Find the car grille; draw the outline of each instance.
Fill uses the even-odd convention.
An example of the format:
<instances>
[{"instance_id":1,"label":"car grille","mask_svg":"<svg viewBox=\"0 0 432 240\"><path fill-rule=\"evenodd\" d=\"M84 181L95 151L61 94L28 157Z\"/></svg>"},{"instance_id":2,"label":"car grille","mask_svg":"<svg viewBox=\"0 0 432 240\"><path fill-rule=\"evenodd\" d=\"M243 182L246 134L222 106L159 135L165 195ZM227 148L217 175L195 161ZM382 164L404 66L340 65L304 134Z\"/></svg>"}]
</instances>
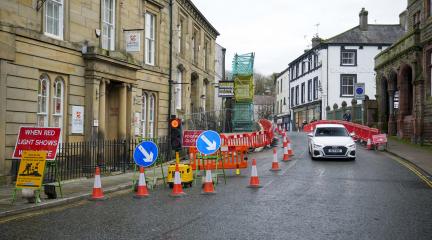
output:
<instances>
[{"instance_id":1,"label":"car grille","mask_svg":"<svg viewBox=\"0 0 432 240\"><path fill-rule=\"evenodd\" d=\"M328 146L323 148L324 152L326 155L337 156L342 156L346 154L347 150L347 148L343 146ZM331 150L339 150L339 152L335 152ZM341 153L340 151L341 149Z\"/></svg>"}]
</instances>

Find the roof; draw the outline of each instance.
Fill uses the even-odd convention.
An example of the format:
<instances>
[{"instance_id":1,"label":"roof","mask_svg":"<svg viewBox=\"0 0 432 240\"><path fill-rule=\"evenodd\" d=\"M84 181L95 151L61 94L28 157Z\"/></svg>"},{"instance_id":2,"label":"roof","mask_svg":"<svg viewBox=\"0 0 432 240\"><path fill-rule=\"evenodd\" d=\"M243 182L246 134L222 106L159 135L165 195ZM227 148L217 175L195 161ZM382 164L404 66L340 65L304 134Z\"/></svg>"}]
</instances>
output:
<instances>
[{"instance_id":1,"label":"roof","mask_svg":"<svg viewBox=\"0 0 432 240\"><path fill-rule=\"evenodd\" d=\"M254 105L272 105L274 103L275 99L275 97L274 96L260 95L255 95L254 98L254 102L253 100Z\"/></svg>"},{"instance_id":2,"label":"roof","mask_svg":"<svg viewBox=\"0 0 432 240\"><path fill-rule=\"evenodd\" d=\"M318 124L317 123L316 128L325 127L340 127L345 128L345 126L341 124Z\"/></svg>"},{"instance_id":3,"label":"roof","mask_svg":"<svg viewBox=\"0 0 432 240\"><path fill-rule=\"evenodd\" d=\"M391 45L403 36L405 32L402 26L398 24L390 25L383 25L369 24L367 31L362 31L359 25L347 31L333 37L329 39L323 41L323 43L332 44L386 44Z\"/></svg>"}]
</instances>

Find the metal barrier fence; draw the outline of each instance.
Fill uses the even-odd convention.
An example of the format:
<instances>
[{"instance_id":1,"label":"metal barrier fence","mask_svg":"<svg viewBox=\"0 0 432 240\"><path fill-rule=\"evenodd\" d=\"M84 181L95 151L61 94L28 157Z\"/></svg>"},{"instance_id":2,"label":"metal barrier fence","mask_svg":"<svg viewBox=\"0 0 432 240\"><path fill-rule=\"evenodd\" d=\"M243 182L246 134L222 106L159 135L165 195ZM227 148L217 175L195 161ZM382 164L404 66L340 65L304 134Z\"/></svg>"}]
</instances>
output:
<instances>
[{"instance_id":1,"label":"metal barrier fence","mask_svg":"<svg viewBox=\"0 0 432 240\"><path fill-rule=\"evenodd\" d=\"M136 146L143 140L147 140L155 142L158 146L159 152L157 163L167 162L169 158L168 140L166 136L150 139L113 140L108 140L81 142L60 143L55 163L57 164L58 173L61 180L66 180L93 176L95 167L99 166L102 173L125 172L134 168L133 152ZM55 167L48 163L45 176L45 182L52 182L56 180ZM20 160L14 160L12 165L11 174L15 182Z\"/></svg>"}]
</instances>

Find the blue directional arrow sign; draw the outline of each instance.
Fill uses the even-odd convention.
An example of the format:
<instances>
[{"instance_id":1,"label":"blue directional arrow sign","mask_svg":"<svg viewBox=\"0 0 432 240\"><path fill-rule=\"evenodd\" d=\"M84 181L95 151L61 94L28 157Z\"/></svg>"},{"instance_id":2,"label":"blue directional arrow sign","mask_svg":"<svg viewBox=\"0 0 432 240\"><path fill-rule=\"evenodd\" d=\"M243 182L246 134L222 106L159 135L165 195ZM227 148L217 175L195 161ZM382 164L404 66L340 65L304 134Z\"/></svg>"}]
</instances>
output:
<instances>
[{"instance_id":1,"label":"blue directional arrow sign","mask_svg":"<svg viewBox=\"0 0 432 240\"><path fill-rule=\"evenodd\" d=\"M221 143L221 139L219 134L218 133L214 131L209 130L200 134L196 142L196 146L198 150L201 154L203 154L207 155L215 153L220 147Z\"/></svg>"},{"instance_id":2,"label":"blue directional arrow sign","mask_svg":"<svg viewBox=\"0 0 432 240\"><path fill-rule=\"evenodd\" d=\"M152 165L156 162L158 155L158 148L156 144L150 141L145 141L143 142L142 142L135 148L133 156L136 164L143 167L148 167Z\"/></svg>"}]
</instances>

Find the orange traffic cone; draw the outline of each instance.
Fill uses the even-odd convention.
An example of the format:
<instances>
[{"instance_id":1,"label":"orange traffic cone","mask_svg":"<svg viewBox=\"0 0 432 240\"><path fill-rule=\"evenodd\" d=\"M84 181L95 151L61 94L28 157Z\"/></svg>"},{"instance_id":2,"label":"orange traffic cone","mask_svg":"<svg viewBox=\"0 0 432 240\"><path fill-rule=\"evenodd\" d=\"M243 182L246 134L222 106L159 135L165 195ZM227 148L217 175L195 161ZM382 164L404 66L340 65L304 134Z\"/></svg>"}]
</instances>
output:
<instances>
[{"instance_id":1,"label":"orange traffic cone","mask_svg":"<svg viewBox=\"0 0 432 240\"><path fill-rule=\"evenodd\" d=\"M100 173L100 169L97 165L95 172L95 178L94 185L91 198L90 200L95 200L93 201L101 200L105 200L105 199L102 188L101 183Z\"/></svg>"},{"instance_id":2,"label":"orange traffic cone","mask_svg":"<svg viewBox=\"0 0 432 240\"><path fill-rule=\"evenodd\" d=\"M371 140L372 139L368 138L367 143L367 149L370 150L372 149L372 145Z\"/></svg>"},{"instance_id":3,"label":"orange traffic cone","mask_svg":"<svg viewBox=\"0 0 432 240\"><path fill-rule=\"evenodd\" d=\"M140 171L138 185L137 192L135 196L133 197L138 198L148 197L149 195L148 190L146 184L144 171L144 167L140 167Z\"/></svg>"},{"instance_id":4,"label":"orange traffic cone","mask_svg":"<svg viewBox=\"0 0 432 240\"><path fill-rule=\"evenodd\" d=\"M176 197L180 197L186 194L183 192L181 180L178 164L176 164L174 180L173 190L171 194L171 196Z\"/></svg>"},{"instance_id":5,"label":"orange traffic cone","mask_svg":"<svg viewBox=\"0 0 432 240\"><path fill-rule=\"evenodd\" d=\"M288 151L287 152L289 156L293 156L294 154L292 147L291 142L289 139L287 142L287 149Z\"/></svg>"},{"instance_id":6,"label":"orange traffic cone","mask_svg":"<svg viewBox=\"0 0 432 240\"><path fill-rule=\"evenodd\" d=\"M275 148L273 148L273 156L272 169L271 167L270 171L280 171L281 169L279 168L279 164L277 158L277 149Z\"/></svg>"},{"instance_id":7,"label":"orange traffic cone","mask_svg":"<svg viewBox=\"0 0 432 240\"><path fill-rule=\"evenodd\" d=\"M253 159L252 164L251 174L250 183L248 187L251 188L261 188L262 186L260 184L259 178L257 172L256 161L257 160Z\"/></svg>"},{"instance_id":8,"label":"orange traffic cone","mask_svg":"<svg viewBox=\"0 0 432 240\"><path fill-rule=\"evenodd\" d=\"M202 194L215 194L213 183L212 179L211 170L206 170L206 175L204 184Z\"/></svg>"},{"instance_id":9,"label":"orange traffic cone","mask_svg":"<svg viewBox=\"0 0 432 240\"><path fill-rule=\"evenodd\" d=\"M290 144L286 141L284 141L283 146L283 150L284 152L283 157L283 161L285 162L289 161L289 156L288 152L289 154L288 148L288 144Z\"/></svg>"}]
</instances>

